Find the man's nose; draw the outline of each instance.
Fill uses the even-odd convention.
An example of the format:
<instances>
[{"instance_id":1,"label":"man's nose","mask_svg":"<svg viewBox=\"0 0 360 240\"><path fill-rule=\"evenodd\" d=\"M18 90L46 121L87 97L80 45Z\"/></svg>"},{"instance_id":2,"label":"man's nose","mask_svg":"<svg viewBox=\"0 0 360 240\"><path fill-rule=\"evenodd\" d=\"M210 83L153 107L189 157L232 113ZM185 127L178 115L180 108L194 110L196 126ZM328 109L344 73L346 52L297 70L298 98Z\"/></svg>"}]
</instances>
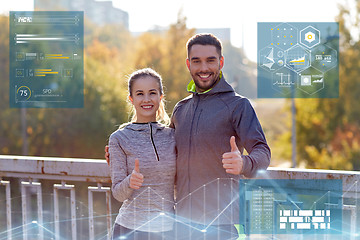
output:
<instances>
[{"instance_id":1,"label":"man's nose","mask_svg":"<svg viewBox=\"0 0 360 240\"><path fill-rule=\"evenodd\" d=\"M205 72L208 70L208 66L206 62L202 62L204 63L201 63L200 67L200 71Z\"/></svg>"}]
</instances>

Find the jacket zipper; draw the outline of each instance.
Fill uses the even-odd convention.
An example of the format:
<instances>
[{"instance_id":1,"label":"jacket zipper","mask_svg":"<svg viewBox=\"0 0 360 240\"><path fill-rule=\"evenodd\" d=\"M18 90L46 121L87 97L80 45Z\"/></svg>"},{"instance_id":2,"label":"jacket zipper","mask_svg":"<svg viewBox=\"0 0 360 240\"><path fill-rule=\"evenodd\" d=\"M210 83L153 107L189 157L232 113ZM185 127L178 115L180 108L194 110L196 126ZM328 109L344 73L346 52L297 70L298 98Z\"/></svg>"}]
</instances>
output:
<instances>
[{"instance_id":1,"label":"jacket zipper","mask_svg":"<svg viewBox=\"0 0 360 240\"><path fill-rule=\"evenodd\" d=\"M194 130L194 126L195 116L197 111L198 105L199 107L200 98L198 94L196 93L194 93L193 100L196 101L196 104L193 117L192 118L190 130L189 148L190 149L191 149L192 143L192 133ZM190 180L191 182L190 175L190 150L188 153L188 160L187 158L188 164L188 178L189 176L188 185L188 191L190 192L191 187L190 186ZM198 98L196 99L195 100L195 95Z\"/></svg>"},{"instance_id":2,"label":"jacket zipper","mask_svg":"<svg viewBox=\"0 0 360 240\"><path fill-rule=\"evenodd\" d=\"M199 131L198 129L199 127L199 123L200 119L203 109L200 109L196 122L195 134L198 135Z\"/></svg>"},{"instance_id":3,"label":"jacket zipper","mask_svg":"<svg viewBox=\"0 0 360 240\"><path fill-rule=\"evenodd\" d=\"M153 137L153 131L151 123L149 123L150 131L150 137L153 147L157 160L158 162L159 160L159 156L154 142Z\"/></svg>"}]
</instances>

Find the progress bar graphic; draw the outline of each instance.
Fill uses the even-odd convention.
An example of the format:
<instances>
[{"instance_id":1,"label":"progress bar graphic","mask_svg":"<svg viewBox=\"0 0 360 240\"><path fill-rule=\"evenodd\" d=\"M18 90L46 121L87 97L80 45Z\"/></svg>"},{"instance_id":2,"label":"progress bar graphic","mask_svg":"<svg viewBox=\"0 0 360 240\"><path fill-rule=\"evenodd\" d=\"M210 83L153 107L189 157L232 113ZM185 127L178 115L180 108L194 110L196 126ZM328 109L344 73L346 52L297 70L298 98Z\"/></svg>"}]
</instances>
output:
<instances>
[{"instance_id":1,"label":"progress bar graphic","mask_svg":"<svg viewBox=\"0 0 360 240\"><path fill-rule=\"evenodd\" d=\"M83 63L84 57L84 43L83 12L75 11L64 12L48 11L14 11L10 13L10 31L9 38L10 49L9 54L10 64L10 79L9 83L10 97L10 107L15 108L82 108L84 104L84 67Z\"/></svg>"}]
</instances>

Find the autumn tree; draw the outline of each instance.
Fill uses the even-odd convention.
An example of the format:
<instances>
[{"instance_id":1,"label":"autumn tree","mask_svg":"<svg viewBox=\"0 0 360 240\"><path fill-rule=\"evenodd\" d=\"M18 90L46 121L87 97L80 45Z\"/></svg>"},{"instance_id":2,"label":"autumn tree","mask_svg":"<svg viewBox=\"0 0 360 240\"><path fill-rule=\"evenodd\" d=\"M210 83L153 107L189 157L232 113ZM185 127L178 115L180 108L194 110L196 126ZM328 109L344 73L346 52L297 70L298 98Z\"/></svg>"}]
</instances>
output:
<instances>
[{"instance_id":1,"label":"autumn tree","mask_svg":"<svg viewBox=\"0 0 360 240\"><path fill-rule=\"evenodd\" d=\"M128 58L133 47L131 34L120 26L106 26L100 27L90 24L85 26L86 38L85 42L84 77L84 108L74 109L54 109L46 108L34 109L30 108L26 110L26 132L29 145L29 155L44 156L76 157L91 158L103 158L103 150L109 135L122 123L128 121L128 109L126 99L126 82L125 75L132 67L132 63ZM0 22L4 28L0 33L0 68L2 73L0 77L0 154L8 154L21 155L23 143L21 124L20 109L13 109L9 108L9 44L8 16L1 16Z\"/></svg>"},{"instance_id":2,"label":"autumn tree","mask_svg":"<svg viewBox=\"0 0 360 240\"><path fill-rule=\"evenodd\" d=\"M186 43L189 38L195 34L195 29L188 29L186 25L186 19L180 12L176 23L170 25L168 30L164 31L153 31L142 34L137 41L137 47L135 53L135 68L152 67L161 74L164 84L167 103L167 110L170 114L177 101L188 95L186 87L191 78L185 64L185 60L187 56L186 49Z\"/></svg>"},{"instance_id":3,"label":"autumn tree","mask_svg":"<svg viewBox=\"0 0 360 240\"><path fill-rule=\"evenodd\" d=\"M360 1L354 1L346 5L339 6L340 10L337 20L339 22L340 32L339 77L340 85L339 92L339 98L335 99L296 99L296 103L297 151L298 161L304 160L309 168L339 169L352 170L360 170L360 109L357 105L358 99L360 95L360 67L359 63L360 55L360 41L358 37L352 34L354 29L359 29ZM290 149L289 140L290 135L286 134L282 139L281 144L288 144L288 149Z\"/></svg>"},{"instance_id":4,"label":"autumn tree","mask_svg":"<svg viewBox=\"0 0 360 240\"><path fill-rule=\"evenodd\" d=\"M166 34L166 40L165 47L167 56L163 63L164 75L164 79L165 85L167 89L168 94L167 98L169 102L168 106L170 110L175 106L176 102L188 95L188 93L186 90L187 85L191 79L191 77L185 63L187 57L186 46L187 40L195 34L195 29L188 29L186 25L186 17L182 15L182 11L179 11L177 21L176 23L170 25L170 27Z\"/></svg>"}]
</instances>

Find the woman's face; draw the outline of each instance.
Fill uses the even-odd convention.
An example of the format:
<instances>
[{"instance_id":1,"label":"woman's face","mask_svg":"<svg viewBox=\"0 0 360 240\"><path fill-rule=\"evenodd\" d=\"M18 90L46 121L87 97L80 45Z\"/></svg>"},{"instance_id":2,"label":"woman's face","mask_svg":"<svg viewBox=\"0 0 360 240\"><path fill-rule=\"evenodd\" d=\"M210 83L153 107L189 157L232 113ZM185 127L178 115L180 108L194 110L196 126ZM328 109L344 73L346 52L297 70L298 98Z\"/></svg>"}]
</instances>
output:
<instances>
[{"instance_id":1,"label":"woman's face","mask_svg":"<svg viewBox=\"0 0 360 240\"><path fill-rule=\"evenodd\" d=\"M141 123L150 122L156 122L156 113L159 107L160 102L162 98L162 96L160 93L159 85L158 81L154 78L150 76L146 76L136 79L133 83L131 96L129 98L133 105L136 111L137 122Z\"/></svg>"}]
</instances>

